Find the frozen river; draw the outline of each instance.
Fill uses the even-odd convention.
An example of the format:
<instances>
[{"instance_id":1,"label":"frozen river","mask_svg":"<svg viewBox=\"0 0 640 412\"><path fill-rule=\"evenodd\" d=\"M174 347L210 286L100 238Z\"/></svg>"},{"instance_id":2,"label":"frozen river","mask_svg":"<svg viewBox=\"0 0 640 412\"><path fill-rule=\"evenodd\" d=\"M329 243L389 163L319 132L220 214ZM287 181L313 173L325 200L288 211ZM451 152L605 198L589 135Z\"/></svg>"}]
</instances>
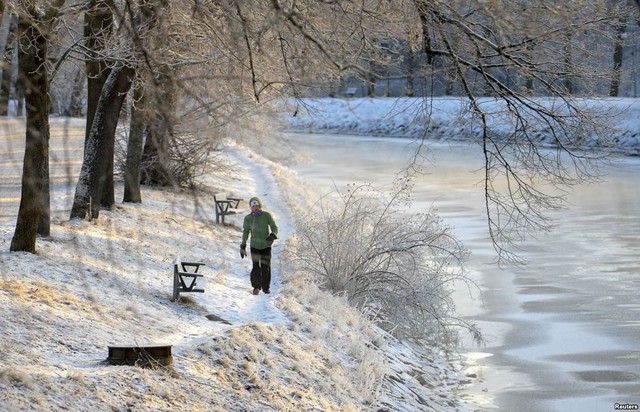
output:
<instances>
[{"instance_id":1,"label":"frozen river","mask_svg":"<svg viewBox=\"0 0 640 412\"><path fill-rule=\"evenodd\" d=\"M533 411L614 411L617 404L636 406L640 404L640 186L640 158L626 158L606 169L608 175L605 182L571 189L568 207L551 215L557 224L553 231L526 242L521 254L531 262L525 267L500 269L494 264L495 253L488 239L480 174L476 171L482 166L480 149L462 144L430 143L423 173L415 178L414 210L435 208L472 253L468 265L469 275L481 285L483 299L460 290L456 295L460 314L475 321L483 330L487 343L481 348L466 343L461 352L469 357L470 364L465 373L476 378L463 392L471 410ZM296 151L308 155L308 159L293 167L304 179L327 192L350 183L370 182L376 185L388 185L414 154L416 146L408 140L327 135L289 134L290 143Z\"/></svg>"}]
</instances>

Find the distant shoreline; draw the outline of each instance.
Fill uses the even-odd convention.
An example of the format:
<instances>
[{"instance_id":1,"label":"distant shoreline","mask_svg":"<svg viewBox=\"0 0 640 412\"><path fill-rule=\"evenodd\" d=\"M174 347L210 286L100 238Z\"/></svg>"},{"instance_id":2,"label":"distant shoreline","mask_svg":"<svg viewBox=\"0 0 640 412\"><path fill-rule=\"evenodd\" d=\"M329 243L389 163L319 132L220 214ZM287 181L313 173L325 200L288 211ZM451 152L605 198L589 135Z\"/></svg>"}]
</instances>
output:
<instances>
[{"instance_id":1,"label":"distant shoreline","mask_svg":"<svg viewBox=\"0 0 640 412\"><path fill-rule=\"evenodd\" d=\"M481 133L477 124L465 114L469 113L466 99L449 97L425 98L356 98L344 99L330 98L304 99L302 104L295 113L284 116L287 127L284 131L293 132L343 134L359 136L363 135L383 137L442 140L481 141ZM606 149L617 155L640 156L640 110L640 100L629 98L611 98L609 99L583 100L584 105L599 113L603 122L610 122L615 133L607 136L607 141L603 143L602 138L594 137L592 142L586 142L585 147L594 150ZM504 125L505 110L491 99L484 99L483 105L491 110L495 118L489 117L488 124L497 135L510 136L509 128ZM541 146L554 147L553 138L541 130L530 133ZM538 100L545 102L544 98Z\"/></svg>"}]
</instances>

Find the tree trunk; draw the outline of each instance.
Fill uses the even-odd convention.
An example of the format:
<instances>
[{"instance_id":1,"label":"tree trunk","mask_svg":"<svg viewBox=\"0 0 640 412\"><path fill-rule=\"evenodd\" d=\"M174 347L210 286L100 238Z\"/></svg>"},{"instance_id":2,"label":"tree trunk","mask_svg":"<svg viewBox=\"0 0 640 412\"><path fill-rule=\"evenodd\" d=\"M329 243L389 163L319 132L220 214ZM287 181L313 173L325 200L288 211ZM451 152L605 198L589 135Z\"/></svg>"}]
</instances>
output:
<instances>
[{"instance_id":1,"label":"tree trunk","mask_svg":"<svg viewBox=\"0 0 640 412\"><path fill-rule=\"evenodd\" d=\"M407 45L407 79L405 91L407 97L415 97L415 83L416 61L416 47L414 41L418 37L411 32L409 34Z\"/></svg>"},{"instance_id":2,"label":"tree trunk","mask_svg":"<svg viewBox=\"0 0 640 412\"><path fill-rule=\"evenodd\" d=\"M25 96L26 108L26 140L22 182L22 193L15 232L10 247L10 251L24 251L35 253L37 232L45 233L49 232L50 213L49 196L44 194L48 187L48 148L50 135L48 117L49 109L48 91L49 86L46 68L46 57L48 41L29 18L21 19L18 24L18 39L19 79Z\"/></svg>"},{"instance_id":3,"label":"tree trunk","mask_svg":"<svg viewBox=\"0 0 640 412\"><path fill-rule=\"evenodd\" d=\"M71 117L83 117L83 93L85 74L81 67L77 70L69 106L66 114Z\"/></svg>"},{"instance_id":4,"label":"tree trunk","mask_svg":"<svg viewBox=\"0 0 640 412\"><path fill-rule=\"evenodd\" d=\"M24 92L21 84L19 80L14 83L14 98L16 102L16 115L17 117L25 115L24 106Z\"/></svg>"},{"instance_id":5,"label":"tree trunk","mask_svg":"<svg viewBox=\"0 0 640 412\"><path fill-rule=\"evenodd\" d=\"M149 123L143 151L142 167L142 182L148 185L171 186L176 183L170 167L170 140L173 133L173 126L175 90L170 67L164 67L158 74L159 79L154 89L154 102L155 112L154 120Z\"/></svg>"},{"instance_id":6,"label":"tree trunk","mask_svg":"<svg viewBox=\"0 0 640 412\"><path fill-rule=\"evenodd\" d=\"M104 59L100 56L105 47L105 42L113 30L113 14L107 2L93 0L85 14L84 31L87 47L90 51L86 64L87 80L87 120L85 136L85 150L91 131L97 107L105 83L111 71ZM105 155L108 160L107 166L104 170L103 191L100 206L110 209L115 203L113 180L113 152ZM104 139L111 139L108 135Z\"/></svg>"},{"instance_id":7,"label":"tree trunk","mask_svg":"<svg viewBox=\"0 0 640 412\"><path fill-rule=\"evenodd\" d=\"M11 87L13 83L13 69L16 44L16 24L17 16L12 13L8 16L9 20L9 24L2 65L2 78L0 84L0 116L7 116L9 112L9 105L11 94Z\"/></svg>"},{"instance_id":8,"label":"tree trunk","mask_svg":"<svg viewBox=\"0 0 640 412\"><path fill-rule=\"evenodd\" d=\"M99 198L100 200L99 206L110 211L115 207L114 170L115 144L115 135L119 118L119 114L106 113L105 116L108 121L112 121L115 123L110 127L105 127L102 131L105 135L101 138L109 144L106 147L107 151L103 155L106 163L101 180L102 192ZM124 95L123 100L119 103L118 110L119 111L124 100Z\"/></svg>"},{"instance_id":9,"label":"tree trunk","mask_svg":"<svg viewBox=\"0 0 640 412\"><path fill-rule=\"evenodd\" d=\"M566 31L566 42L564 47L564 51L565 65L567 73L571 73L570 69L573 64L573 60L572 39L573 37L570 32ZM566 75L564 79L564 85L566 92L570 95L574 93L574 85L572 76Z\"/></svg>"},{"instance_id":10,"label":"tree trunk","mask_svg":"<svg viewBox=\"0 0 640 412\"><path fill-rule=\"evenodd\" d=\"M146 129L146 137L143 150L141 177L141 182L147 185L171 186L173 182L173 178L169 166L169 135L156 125L149 125Z\"/></svg>"},{"instance_id":11,"label":"tree trunk","mask_svg":"<svg viewBox=\"0 0 640 412\"><path fill-rule=\"evenodd\" d=\"M87 85L87 123L85 135L85 144L88 139L95 113L102 91L104 85L108 77L110 71L105 61L100 58L99 56L104 48L105 37L111 32L113 25L113 16L106 2L92 0L84 17L84 34L86 41L86 46L89 53L86 63Z\"/></svg>"},{"instance_id":12,"label":"tree trunk","mask_svg":"<svg viewBox=\"0 0 640 412\"><path fill-rule=\"evenodd\" d=\"M621 71L624 53L624 39L627 26L626 21L622 21L621 24L616 26L616 39L614 49L614 55L613 57L614 63L609 95L612 97L617 97L619 93L619 89L621 76Z\"/></svg>"},{"instance_id":13,"label":"tree trunk","mask_svg":"<svg viewBox=\"0 0 640 412\"><path fill-rule=\"evenodd\" d=\"M427 57L427 64L432 67L434 60L434 56L431 43L431 37L429 29L430 21L428 16L429 12L426 5L422 2L414 1L414 3L418 12L421 24L422 36L422 50Z\"/></svg>"},{"instance_id":14,"label":"tree trunk","mask_svg":"<svg viewBox=\"0 0 640 412\"><path fill-rule=\"evenodd\" d=\"M370 62L368 73L367 71L366 76L367 96L372 98L375 97L375 89L377 76L372 64Z\"/></svg>"},{"instance_id":15,"label":"tree trunk","mask_svg":"<svg viewBox=\"0 0 640 412\"><path fill-rule=\"evenodd\" d=\"M113 156L113 149L115 134L121 108L132 83L132 78L135 74L134 68L121 66L112 69L108 79L105 83L102 94L96 107L94 119L88 139L85 146L85 153L79 179L77 184L70 218L83 218L88 216L90 220L98 218L105 179L105 173L109 166L110 161L109 156Z\"/></svg>"},{"instance_id":16,"label":"tree trunk","mask_svg":"<svg viewBox=\"0 0 640 412\"><path fill-rule=\"evenodd\" d=\"M49 137L47 137L43 155L44 159L44 170L42 194L44 207L40 217L37 230L37 234L43 237L49 237L50 235L51 216L50 199L50 178L49 161L50 163L49 154ZM47 120L47 135L50 135L49 130L48 117Z\"/></svg>"},{"instance_id":17,"label":"tree trunk","mask_svg":"<svg viewBox=\"0 0 640 412\"><path fill-rule=\"evenodd\" d=\"M140 185L142 151L144 142L145 114L145 105L144 92L141 86L135 88L133 100L131 107L131 117L125 169L125 181L123 202L142 203Z\"/></svg>"}]
</instances>

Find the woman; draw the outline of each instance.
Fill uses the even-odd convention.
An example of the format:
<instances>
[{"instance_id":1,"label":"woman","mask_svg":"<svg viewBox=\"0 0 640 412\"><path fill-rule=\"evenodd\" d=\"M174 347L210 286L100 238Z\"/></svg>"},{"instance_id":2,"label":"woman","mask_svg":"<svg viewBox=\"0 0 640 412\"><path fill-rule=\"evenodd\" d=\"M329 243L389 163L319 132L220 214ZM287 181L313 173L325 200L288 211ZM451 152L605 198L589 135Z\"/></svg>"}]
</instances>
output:
<instances>
[{"instance_id":1,"label":"woman","mask_svg":"<svg viewBox=\"0 0 640 412\"><path fill-rule=\"evenodd\" d=\"M271 247L274 241L277 237L278 228L270 213L262 210L262 203L258 197L253 197L248 201L251 208L251 213L245 216L243 223L243 236L240 248L241 259L246 256L246 243L250 236L250 245L251 257L253 265L250 277L254 295L258 295L261 289L268 295L270 292L271 270L270 266L271 258Z\"/></svg>"}]
</instances>

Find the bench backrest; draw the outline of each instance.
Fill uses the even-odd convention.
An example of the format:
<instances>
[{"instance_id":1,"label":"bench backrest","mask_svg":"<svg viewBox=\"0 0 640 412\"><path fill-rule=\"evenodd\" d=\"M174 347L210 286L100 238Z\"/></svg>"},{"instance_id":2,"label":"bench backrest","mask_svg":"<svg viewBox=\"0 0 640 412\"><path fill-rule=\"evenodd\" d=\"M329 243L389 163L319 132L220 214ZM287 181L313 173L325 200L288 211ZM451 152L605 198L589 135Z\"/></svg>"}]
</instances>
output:
<instances>
[{"instance_id":1,"label":"bench backrest","mask_svg":"<svg viewBox=\"0 0 640 412\"><path fill-rule=\"evenodd\" d=\"M343 93L344 96L351 97L355 96L355 95L357 92L357 88L353 87L349 88L347 88Z\"/></svg>"}]
</instances>

